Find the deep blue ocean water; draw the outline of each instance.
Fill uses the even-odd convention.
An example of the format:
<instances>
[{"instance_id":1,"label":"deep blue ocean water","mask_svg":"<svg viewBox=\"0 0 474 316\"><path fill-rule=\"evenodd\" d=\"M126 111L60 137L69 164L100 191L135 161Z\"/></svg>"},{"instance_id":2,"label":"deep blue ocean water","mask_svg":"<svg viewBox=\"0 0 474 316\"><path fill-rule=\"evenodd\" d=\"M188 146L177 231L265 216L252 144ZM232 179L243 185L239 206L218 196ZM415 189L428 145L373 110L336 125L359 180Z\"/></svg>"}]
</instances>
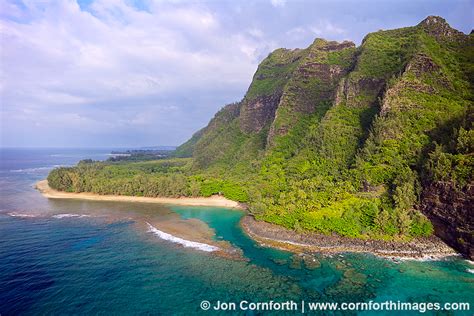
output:
<instances>
[{"instance_id":1,"label":"deep blue ocean water","mask_svg":"<svg viewBox=\"0 0 474 316\"><path fill-rule=\"evenodd\" d=\"M467 261L456 257L438 261L408 261L396 262L364 254L344 254L331 257L314 256L321 266L312 269L290 253L258 246L241 231L238 225L242 211L205 207L164 206L153 204L102 202L72 200L48 200L34 189L35 182L45 178L52 167L63 165L72 165L83 159L106 160L111 149L1 149L0 172L0 315L108 314L206 315L223 314L230 312L203 311L200 307L201 301L250 302L283 301L287 300L313 302L382 302L388 300L408 302L469 302L472 311L437 313L443 315L472 315L474 304L474 266ZM231 260L162 240L147 230L146 222L174 216L199 219L215 231L215 239L228 241L242 250L247 261ZM408 312L352 312L359 315L372 314L402 315ZM326 312L321 314L352 314L349 312ZM247 312L249 316L259 312Z\"/></svg>"}]
</instances>

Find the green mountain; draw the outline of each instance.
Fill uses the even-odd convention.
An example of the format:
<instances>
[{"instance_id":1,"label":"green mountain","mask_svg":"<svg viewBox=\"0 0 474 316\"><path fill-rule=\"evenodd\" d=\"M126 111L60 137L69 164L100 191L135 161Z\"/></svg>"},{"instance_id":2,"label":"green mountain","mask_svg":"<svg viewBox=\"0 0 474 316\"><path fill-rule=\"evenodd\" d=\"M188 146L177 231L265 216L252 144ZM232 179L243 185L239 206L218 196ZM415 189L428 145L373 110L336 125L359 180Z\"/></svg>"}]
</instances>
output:
<instances>
[{"instance_id":1,"label":"green mountain","mask_svg":"<svg viewBox=\"0 0 474 316\"><path fill-rule=\"evenodd\" d=\"M461 198L451 210L451 243L458 247L472 244L472 205L474 134L472 129L473 119L474 38L451 28L443 18L430 16L416 26L372 33L366 36L359 47L347 41L341 43L317 39L306 49L277 49L262 61L243 100L226 106L219 111L209 124L176 150L174 160L156 162L159 171L150 171L150 162L129 166L114 164L83 164L75 168L57 169L50 174L50 184L57 189L79 191L141 195L208 195L221 193L232 199L247 203L250 211L257 219L278 224L296 230L307 230L359 238L404 240L432 234L433 226L440 235L446 230L445 210L451 199ZM154 189L160 181L171 181L179 178L181 187L172 192ZM442 203L435 198L444 194L447 189L451 194Z\"/></svg>"}]
</instances>

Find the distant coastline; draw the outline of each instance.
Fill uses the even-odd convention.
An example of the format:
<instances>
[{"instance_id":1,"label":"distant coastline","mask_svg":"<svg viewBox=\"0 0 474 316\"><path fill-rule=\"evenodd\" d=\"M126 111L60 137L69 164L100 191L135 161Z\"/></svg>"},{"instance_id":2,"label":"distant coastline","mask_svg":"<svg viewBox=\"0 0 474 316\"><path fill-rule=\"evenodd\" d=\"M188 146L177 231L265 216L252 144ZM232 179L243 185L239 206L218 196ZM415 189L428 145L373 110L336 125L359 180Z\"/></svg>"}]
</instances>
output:
<instances>
[{"instance_id":1,"label":"distant coastline","mask_svg":"<svg viewBox=\"0 0 474 316\"><path fill-rule=\"evenodd\" d=\"M82 193L64 192L55 190L50 187L47 180L42 180L36 183L35 187L44 197L54 199L76 199L100 201L134 202L149 203L169 204L191 206L207 206L231 208L240 209L244 209L240 203L227 199L221 196L203 197L182 197L178 198L160 197L142 197L132 196L110 195L101 195L93 193L81 192Z\"/></svg>"}]
</instances>

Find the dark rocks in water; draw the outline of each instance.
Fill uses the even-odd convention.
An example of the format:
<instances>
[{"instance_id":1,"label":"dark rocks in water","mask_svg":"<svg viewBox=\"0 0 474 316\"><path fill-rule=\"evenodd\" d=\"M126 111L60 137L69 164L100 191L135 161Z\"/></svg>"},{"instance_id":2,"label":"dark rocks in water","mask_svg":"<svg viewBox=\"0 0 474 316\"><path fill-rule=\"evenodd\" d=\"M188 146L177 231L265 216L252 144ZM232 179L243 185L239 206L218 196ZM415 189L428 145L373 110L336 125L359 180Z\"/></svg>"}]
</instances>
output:
<instances>
[{"instance_id":1,"label":"dark rocks in water","mask_svg":"<svg viewBox=\"0 0 474 316\"><path fill-rule=\"evenodd\" d=\"M306 269L310 270L314 270L321 267L321 265L320 261L313 256L309 255L303 255L303 257L302 258Z\"/></svg>"},{"instance_id":2,"label":"dark rocks in water","mask_svg":"<svg viewBox=\"0 0 474 316\"><path fill-rule=\"evenodd\" d=\"M342 277L337 283L330 287L325 290L325 292L328 296L333 297L338 299L343 298L346 300L350 300L350 298L358 298L362 297L366 298L370 298L374 296L373 292L365 274L359 272L352 268L344 270Z\"/></svg>"},{"instance_id":3,"label":"dark rocks in water","mask_svg":"<svg viewBox=\"0 0 474 316\"><path fill-rule=\"evenodd\" d=\"M285 265L289 262L287 260L283 259L271 259L271 261L279 265Z\"/></svg>"},{"instance_id":4,"label":"dark rocks in water","mask_svg":"<svg viewBox=\"0 0 474 316\"><path fill-rule=\"evenodd\" d=\"M292 260L289 266L292 269L302 269L302 259L301 257L297 255L293 255L292 258Z\"/></svg>"}]
</instances>

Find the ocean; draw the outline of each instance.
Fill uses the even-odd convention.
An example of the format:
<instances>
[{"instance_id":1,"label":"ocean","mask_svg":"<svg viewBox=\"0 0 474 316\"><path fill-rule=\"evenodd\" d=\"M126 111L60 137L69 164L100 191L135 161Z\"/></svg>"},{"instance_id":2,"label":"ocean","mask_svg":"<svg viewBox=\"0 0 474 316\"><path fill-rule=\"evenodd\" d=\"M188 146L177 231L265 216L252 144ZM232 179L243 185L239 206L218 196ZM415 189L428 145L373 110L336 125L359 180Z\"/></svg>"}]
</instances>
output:
<instances>
[{"instance_id":1,"label":"ocean","mask_svg":"<svg viewBox=\"0 0 474 316\"><path fill-rule=\"evenodd\" d=\"M290 253L260 246L246 236L238 226L243 211L220 208L71 200L48 200L34 189L34 183L45 178L53 167L73 165L82 159L105 160L112 149L1 149L0 184L0 315L115 314L193 315L242 314L248 315L271 314L301 314L303 304L306 312L313 302L338 302L338 311L321 311L315 314L333 315L379 315L420 314L420 312L341 310L341 303L360 303L407 302L413 304L439 303L442 309L445 303L470 303L471 311L442 311L447 315L471 315L474 308L474 265L458 256L436 261L396 261L379 258L369 254L343 254L330 256L316 255L304 258ZM214 233L213 239L227 241L234 247L240 249L245 260L234 260L215 255L209 248L188 244L177 236L158 234L147 223L163 219L176 217L182 219L196 219L205 223ZM262 303L291 301L297 304L297 310L250 310ZM436 314L427 310L426 315Z\"/></svg>"}]
</instances>

